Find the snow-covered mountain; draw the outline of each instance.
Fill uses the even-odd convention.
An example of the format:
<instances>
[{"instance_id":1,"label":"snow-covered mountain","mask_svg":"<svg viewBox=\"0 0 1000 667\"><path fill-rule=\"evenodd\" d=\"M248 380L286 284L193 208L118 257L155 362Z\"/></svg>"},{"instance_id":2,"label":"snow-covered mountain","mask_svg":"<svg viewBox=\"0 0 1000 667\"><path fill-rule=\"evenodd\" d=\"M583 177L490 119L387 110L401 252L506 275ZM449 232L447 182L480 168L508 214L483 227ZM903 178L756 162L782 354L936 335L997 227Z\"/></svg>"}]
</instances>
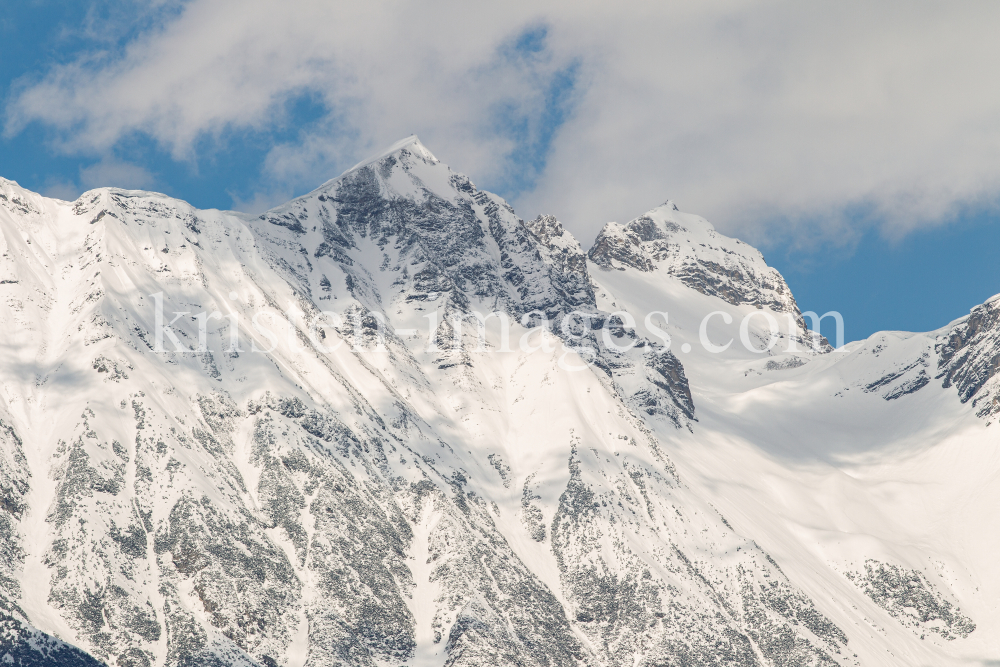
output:
<instances>
[{"instance_id":1,"label":"snow-covered mountain","mask_svg":"<svg viewBox=\"0 0 1000 667\"><path fill-rule=\"evenodd\" d=\"M97 189L71 203L47 199L0 179L0 370L0 658L17 665L429 666L434 665L775 665L989 665L1000 656L1000 538L992 514L1000 499L998 440L990 427L1000 410L1000 301L994 300L938 331L925 334L886 333L837 349L810 335L785 280L754 250L668 202L625 225L609 223L588 253L554 216L522 221L507 203L446 167L412 136L308 194L261 216L201 210L159 194Z\"/></svg>"}]
</instances>

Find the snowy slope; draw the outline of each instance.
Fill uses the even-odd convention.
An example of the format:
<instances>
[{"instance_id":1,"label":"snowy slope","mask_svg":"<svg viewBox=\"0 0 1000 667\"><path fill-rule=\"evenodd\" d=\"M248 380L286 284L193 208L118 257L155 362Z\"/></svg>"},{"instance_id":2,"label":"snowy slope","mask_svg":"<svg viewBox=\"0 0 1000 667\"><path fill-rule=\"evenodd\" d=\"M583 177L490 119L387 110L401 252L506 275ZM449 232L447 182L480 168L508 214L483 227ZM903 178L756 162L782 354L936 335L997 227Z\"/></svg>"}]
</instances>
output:
<instances>
[{"instance_id":1,"label":"snowy slope","mask_svg":"<svg viewBox=\"0 0 1000 667\"><path fill-rule=\"evenodd\" d=\"M933 334L886 334L836 351L808 336L791 292L758 252L667 204L626 225L608 225L588 254L555 217L521 221L507 203L446 167L412 136L305 196L258 217L203 210L155 193L101 189L61 203L0 180L2 376L0 458L3 650L26 664L87 664L88 656L115 665L979 665L1000 654L990 513L996 465L988 424L996 411L997 301ZM168 331L157 340L156 309L161 304Z\"/></svg>"},{"instance_id":2,"label":"snowy slope","mask_svg":"<svg viewBox=\"0 0 1000 667\"><path fill-rule=\"evenodd\" d=\"M738 532L751 535L847 634L862 664L986 664L1000 653L997 631L998 568L991 562L998 546L991 515L998 500L997 436L988 429L994 418L998 364L996 299L974 309L969 316L928 334L886 332L828 353L808 354L809 347L778 337L774 349L764 352L766 331L750 350L739 342L738 324L760 306L781 324L785 313L798 311L794 303L780 298L788 289L761 269L759 253L719 238L702 219L675 212L668 204L637 220L659 220L674 251L657 257L642 240L629 246L648 261L608 261L600 244L590 252L599 300L635 313L669 310L674 350L687 342L692 351L679 355L689 379L699 421L694 433L677 433L671 455L694 489L719 508ZM689 293L735 272L749 278L742 295L726 289L710 302ZM713 309L730 313L732 325L714 317L708 336L717 345L736 339L726 352L710 353L699 344L698 320ZM639 226L608 225L612 232ZM755 314L749 331L763 318Z\"/></svg>"}]
</instances>

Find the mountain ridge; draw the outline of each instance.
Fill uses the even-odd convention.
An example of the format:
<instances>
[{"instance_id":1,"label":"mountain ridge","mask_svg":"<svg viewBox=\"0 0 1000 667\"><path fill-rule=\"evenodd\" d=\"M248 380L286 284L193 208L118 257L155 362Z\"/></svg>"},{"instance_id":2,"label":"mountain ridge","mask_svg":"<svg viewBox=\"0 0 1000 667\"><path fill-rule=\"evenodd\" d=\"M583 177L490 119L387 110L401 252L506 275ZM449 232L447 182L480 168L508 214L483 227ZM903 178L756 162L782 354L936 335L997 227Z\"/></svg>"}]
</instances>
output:
<instances>
[{"instance_id":1,"label":"mountain ridge","mask_svg":"<svg viewBox=\"0 0 1000 667\"><path fill-rule=\"evenodd\" d=\"M523 222L508 204L442 164L413 137L305 195L256 217L205 210L153 193L100 188L63 204L2 183L3 273L3 368L0 520L6 521L3 602L4 651L28 664L56 664L23 636L40 631L70 641L81 665L92 657L117 665L273 665L690 664L791 665L972 664L995 649L996 614L986 602L999 585L985 561L991 542L954 511L960 469L962 493L992 499L989 425L995 413L997 327L991 301L946 331L902 337L884 333L837 350L812 343L787 284L755 251L668 205L611 230L605 250L586 252L555 217ZM897 493L907 501L929 492L954 528L935 533L865 480L907 471ZM154 334L159 304L177 342ZM574 311L590 313L590 326L559 326ZM511 351L504 351L500 314L510 320ZM273 340L251 323L265 311ZM474 313L497 315L478 333ZM800 436L815 427L822 443ZM954 556L949 539L970 556Z\"/></svg>"}]
</instances>

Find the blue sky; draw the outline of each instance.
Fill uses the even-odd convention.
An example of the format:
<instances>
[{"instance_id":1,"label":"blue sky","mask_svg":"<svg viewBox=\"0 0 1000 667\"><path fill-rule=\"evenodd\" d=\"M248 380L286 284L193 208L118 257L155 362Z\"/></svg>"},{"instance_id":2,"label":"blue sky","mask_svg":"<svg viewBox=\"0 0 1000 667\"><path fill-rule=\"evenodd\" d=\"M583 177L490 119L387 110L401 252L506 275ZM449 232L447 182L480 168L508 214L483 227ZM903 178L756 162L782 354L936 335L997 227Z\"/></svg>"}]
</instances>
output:
<instances>
[{"instance_id":1,"label":"blue sky","mask_svg":"<svg viewBox=\"0 0 1000 667\"><path fill-rule=\"evenodd\" d=\"M719 230L755 243L786 278L803 310L842 312L850 341L882 329L931 330L944 325L1000 290L1000 271L992 257L1000 239L996 200L1000 173L993 149L1000 101L982 91L996 61L968 50L981 44L975 12L966 23L969 34L935 39L942 51L925 53L939 18L929 14L872 14L861 29L855 17L801 11L794 3L774 2L758 12L732 15L722 9L632 17L610 13L581 18L568 7L544 15L527 4L471 12L433 3L417 14L373 4L334 24L316 3L293 2L283 23L270 0L237 3L242 21L221 20L230 0L109 0L90 4L34 0L12 4L0 18L0 80L5 132L0 139L0 175L47 194L72 198L83 189L108 184L159 190L202 207L260 209L311 189L362 158L413 132L452 167L512 201L522 217L553 212L587 245L605 220L626 220L669 198L713 221Z\"/></svg>"},{"instance_id":2,"label":"blue sky","mask_svg":"<svg viewBox=\"0 0 1000 667\"><path fill-rule=\"evenodd\" d=\"M917 230L900 239L892 240L870 231L857 241L857 245L846 248L795 249L779 244L762 248L769 263L783 273L802 310L812 310L820 314L832 309L844 315L846 340L857 340L883 330L926 331L937 329L968 313L970 309L1000 292L1000 261L996 258L1000 247L1000 219L994 214L970 214L939 227ZM824 334L833 336L832 328L829 319L824 325Z\"/></svg>"}]
</instances>

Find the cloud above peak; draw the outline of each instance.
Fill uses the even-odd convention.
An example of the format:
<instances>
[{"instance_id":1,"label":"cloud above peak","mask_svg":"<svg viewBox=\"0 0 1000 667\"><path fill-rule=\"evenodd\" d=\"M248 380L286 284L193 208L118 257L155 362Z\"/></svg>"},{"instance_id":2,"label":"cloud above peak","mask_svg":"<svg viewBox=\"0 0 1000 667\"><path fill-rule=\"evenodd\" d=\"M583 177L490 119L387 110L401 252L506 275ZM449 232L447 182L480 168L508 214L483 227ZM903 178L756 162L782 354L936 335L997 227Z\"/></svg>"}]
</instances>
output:
<instances>
[{"instance_id":1,"label":"cloud above peak","mask_svg":"<svg viewBox=\"0 0 1000 667\"><path fill-rule=\"evenodd\" d=\"M553 212L586 242L609 219L625 220L669 197L683 208L709 216L721 230L756 240L792 229L804 238L844 239L861 225L876 225L896 234L949 219L965 207L994 206L1000 189L1000 91L992 83L1000 72L1000 54L993 46L1000 6L986 2L936 3L886 2L863 6L838 3L711 1L699 3L504 3L500 4L375 2L361 3L190 0L159 24L139 31L119 51L84 51L20 87L7 107L7 134L39 123L63 151L106 157L135 135L148 136L177 160L198 161L206 143L235 141L252 132L270 142L259 169L258 200L270 200L274 193L307 189L398 139L415 132L444 161L514 200L523 216Z\"/></svg>"}]
</instances>

